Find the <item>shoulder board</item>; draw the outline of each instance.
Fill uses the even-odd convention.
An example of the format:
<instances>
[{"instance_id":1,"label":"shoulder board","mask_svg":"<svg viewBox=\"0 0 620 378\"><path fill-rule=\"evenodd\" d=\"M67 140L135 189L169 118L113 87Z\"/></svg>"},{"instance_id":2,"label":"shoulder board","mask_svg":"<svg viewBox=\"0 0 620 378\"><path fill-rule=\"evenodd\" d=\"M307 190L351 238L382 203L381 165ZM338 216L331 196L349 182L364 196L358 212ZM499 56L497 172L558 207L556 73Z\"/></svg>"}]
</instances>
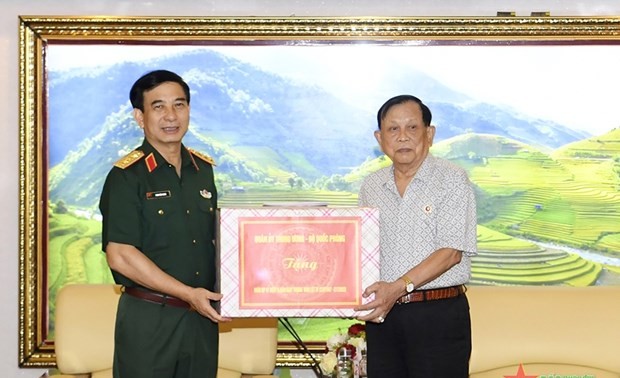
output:
<instances>
[{"instance_id":1,"label":"shoulder board","mask_svg":"<svg viewBox=\"0 0 620 378\"><path fill-rule=\"evenodd\" d=\"M209 156L205 154L199 152L191 148L187 148L190 153L202 160L214 166L216 165L214 160Z\"/></svg>"},{"instance_id":2,"label":"shoulder board","mask_svg":"<svg viewBox=\"0 0 620 378\"><path fill-rule=\"evenodd\" d=\"M132 165L138 161L145 155L143 151L139 150L134 150L122 158L117 161L114 165L114 166L119 168L124 169Z\"/></svg>"}]
</instances>

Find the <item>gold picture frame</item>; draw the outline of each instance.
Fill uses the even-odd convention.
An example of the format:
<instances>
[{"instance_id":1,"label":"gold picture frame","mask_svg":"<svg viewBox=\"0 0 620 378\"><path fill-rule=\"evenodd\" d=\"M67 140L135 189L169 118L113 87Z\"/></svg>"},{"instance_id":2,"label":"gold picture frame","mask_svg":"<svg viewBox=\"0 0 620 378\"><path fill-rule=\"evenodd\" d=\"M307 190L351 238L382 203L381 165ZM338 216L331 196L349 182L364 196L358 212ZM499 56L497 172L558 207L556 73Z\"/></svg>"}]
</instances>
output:
<instances>
[{"instance_id":1,"label":"gold picture frame","mask_svg":"<svg viewBox=\"0 0 620 378\"><path fill-rule=\"evenodd\" d=\"M48 45L61 42L71 44L97 43L106 44L258 44L348 44L367 43L424 45L441 44L472 44L521 45L533 43L542 44L620 44L620 18L606 17L447 17L425 18L390 17L190 17L125 17L21 16L19 20L19 355L19 365L23 367L55 367L54 343L48 337L47 259L48 237L47 208L48 204L47 127L46 50ZM278 359L279 366L307 366L311 361L299 351L298 346L281 344ZM312 351L321 352L326 344L319 342L308 342Z\"/></svg>"}]
</instances>

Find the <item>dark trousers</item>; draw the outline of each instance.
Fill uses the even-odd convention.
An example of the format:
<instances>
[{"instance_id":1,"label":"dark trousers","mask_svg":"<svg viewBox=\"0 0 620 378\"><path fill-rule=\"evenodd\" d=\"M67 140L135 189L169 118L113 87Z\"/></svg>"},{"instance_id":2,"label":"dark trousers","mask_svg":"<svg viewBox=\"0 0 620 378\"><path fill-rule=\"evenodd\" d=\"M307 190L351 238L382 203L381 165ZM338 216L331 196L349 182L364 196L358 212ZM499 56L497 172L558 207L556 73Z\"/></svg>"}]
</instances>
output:
<instances>
[{"instance_id":1,"label":"dark trousers","mask_svg":"<svg viewBox=\"0 0 620 378\"><path fill-rule=\"evenodd\" d=\"M381 324L366 322L367 339L368 378L396 377L401 378L467 378L471 351L471 326L468 301L465 294L455 298L405 304L396 304L386 317L385 322Z\"/></svg>"},{"instance_id":2,"label":"dark trousers","mask_svg":"<svg viewBox=\"0 0 620 378\"><path fill-rule=\"evenodd\" d=\"M215 378L217 373L219 332L217 324L193 311L186 309L151 303L123 294L120 299L117 314L115 334L115 344L113 374L114 378Z\"/></svg>"}]
</instances>

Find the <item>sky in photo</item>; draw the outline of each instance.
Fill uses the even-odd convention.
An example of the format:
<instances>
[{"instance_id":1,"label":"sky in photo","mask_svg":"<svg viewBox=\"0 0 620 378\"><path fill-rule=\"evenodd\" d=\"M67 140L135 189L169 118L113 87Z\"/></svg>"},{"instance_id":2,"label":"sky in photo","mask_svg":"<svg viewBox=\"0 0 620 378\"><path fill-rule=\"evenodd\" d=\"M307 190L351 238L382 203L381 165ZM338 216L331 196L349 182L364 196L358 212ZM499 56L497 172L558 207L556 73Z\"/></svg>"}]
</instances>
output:
<instances>
[{"instance_id":1,"label":"sky in photo","mask_svg":"<svg viewBox=\"0 0 620 378\"><path fill-rule=\"evenodd\" d=\"M616 89L620 87L620 71L616 68L620 58L620 45L563 45L475 46L471 45L431 46L416 44L380 45L370 44L309 45L300 42L294 45L254 46L173 46L53 45L48 47L47 68L51 71L87 67L104 66L125 61L140 61L200 48L212 49L256 66L263 70L277 73L295 80L322 86L336 95L354 102L374 112L381 104L371 94L380 93L385 75L396 62L426 73L451 88L479 101L511 107L520 113L533 117L551 120L574 129L586 130L595 135L600 135L620 125L619 97ZM411 94L424 97L412 88Z\"/></svg>"}]
</instances>

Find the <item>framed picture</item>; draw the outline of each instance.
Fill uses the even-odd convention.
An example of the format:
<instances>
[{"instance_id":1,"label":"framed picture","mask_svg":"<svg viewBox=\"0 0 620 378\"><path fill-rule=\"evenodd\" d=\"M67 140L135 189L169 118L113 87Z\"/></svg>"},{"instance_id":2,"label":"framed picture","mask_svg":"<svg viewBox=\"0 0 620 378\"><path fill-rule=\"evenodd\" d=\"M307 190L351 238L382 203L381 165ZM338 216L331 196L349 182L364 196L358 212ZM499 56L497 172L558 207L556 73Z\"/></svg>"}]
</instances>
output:
<instances>
[{"instance_id":1,"label":"framed picture","mask_svg":"<svg viewBox=\"0 0 620 378\"><path fill-rule=\"evenodd\" d=\"M620 85L620 19L571 17L413 18L276 18L52 17L22 16L20 20L19 279L19 365L41 367L54 366L54 298L64 284L113 282L100 247L99 194L107 171L117 159L140 144L142 136L132 118L127 92L135 79L149 70L164 68L180 73L192 88L192 121L184 143L214 157L221 206L254 206L273 201L319 201L334 206L356 206L358 187L366 174L389 164L373 138L378 107L391 96L406 93L420 97L432 109L437 132L431 152L466 167L478 195L479 253L472 261L472 285L620 285L620 115L617 110L617 89ZM311 352L320 355L329 336L356 321L330 318L293 318L281 331L279 366L304 366L311 362L291 333L297 333Z\"/></svg>"}]
</instances>

